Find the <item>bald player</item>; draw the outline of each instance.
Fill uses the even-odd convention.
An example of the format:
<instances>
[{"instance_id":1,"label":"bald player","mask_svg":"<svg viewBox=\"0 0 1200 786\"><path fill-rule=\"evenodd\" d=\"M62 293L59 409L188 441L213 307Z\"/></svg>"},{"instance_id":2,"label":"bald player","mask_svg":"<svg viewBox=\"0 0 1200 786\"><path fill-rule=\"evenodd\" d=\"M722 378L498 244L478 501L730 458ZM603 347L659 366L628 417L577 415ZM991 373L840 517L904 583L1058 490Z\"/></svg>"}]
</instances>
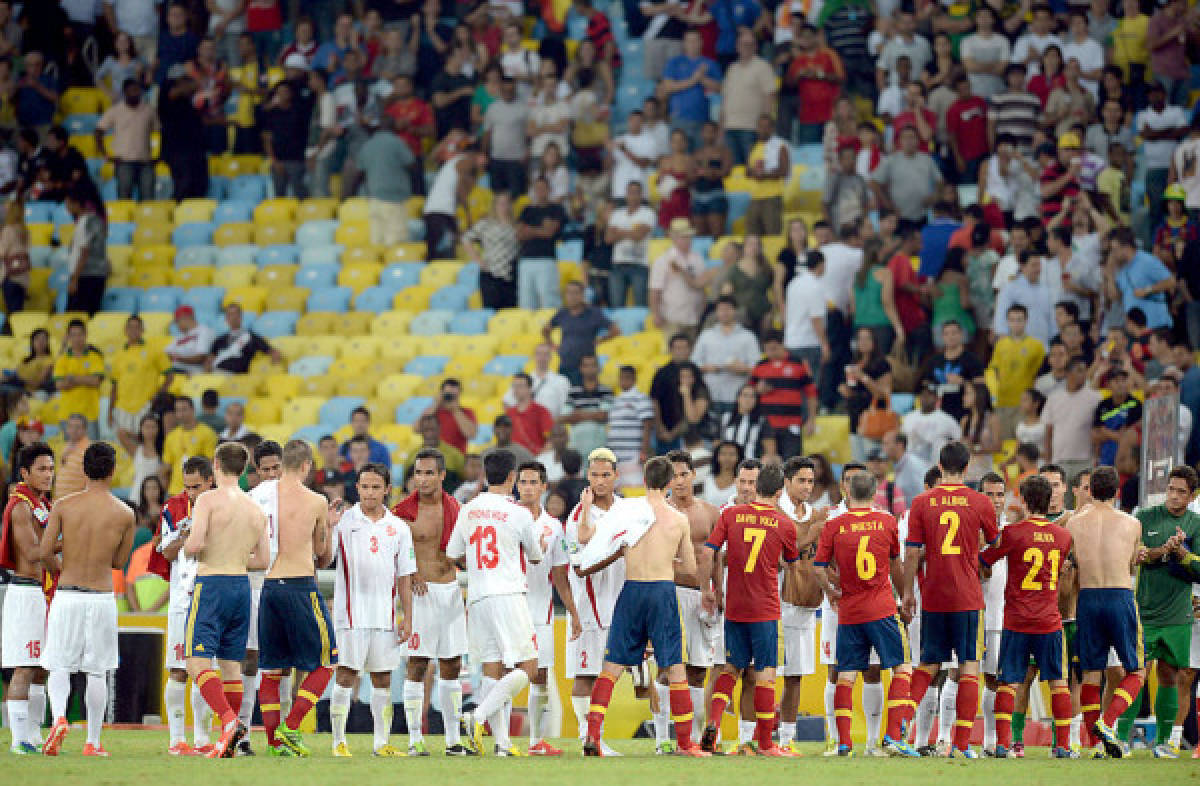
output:
<instances>
[{"instance_id":1,"label":"bald player","mask_svg":"<svg viewBox=\"0 0 1200 786\"><path fill-rule=\"evenodd\" d=\"M1117 759L1127 755L1127 749L1116 736L1113 725L1141 690L1145 679L1141 630L1132 584L1141 549L1141 526L1138 520L1115 507L1120 485L1115 469L1106 466L1095 469L1091 478L1092 504L1072 517L1067 526L1072 538L1079 588L1077 603L1077 647L1083 676L1080 697L1085 723L1103 744L1108 755ZM1115 649L1126 673L1101 718L1101 680L1107 664L1109 647Z\"/></svg>"},{"instance_id":2,"label":"bald player","mask_svg":"<svg viewBox=\"0 0 1200 786\"><path fill-rule=\"evenodd\" d=\"M184 546L184 553L196 560L196 575L186 627L186 667L210 709L221 720L222 734L208 758L232 758L238 744L249 732L237 717L242 701L241 669L250 624L251 592L247 569L262 570L268 566L270 548L266 517L252 499L237 485L250 457L241 443L227 442L216 448L213 464L214 488L197 495L192 513L191 531ZM219 673L211 667L216 658Z\"/></svg>"},{"instance_id":3,"label":"bald player","mask_svg":"<svg viewBox=\"0 0 1200 786\"><path fill-rule=\"evenodd\" d=\"M327 567L332 561L332 530L338 521L325 498L305 487L314 462L310 446L302 440L291 440L283 447L282 474L278 482L278 553L266 576L259 607L260 666L264 671L258 698L272 755L309 757L311 753L300 737L299 728L305 716L324 693L337 662L337 648L331 618L315 581L315 567ZM281 670L290 668L308 672L286 719L280 727L279 686Z\"/></svg>"},{"instance_id":4,"label":"bald player","mask_svg":"<svg viewBox=\"0 0 1200 786\"><path fill-rule=\"evenodd\" d=\"M48 672L48 690L54 722L42 752L48 756L57 756L70 726L66 718L71 674L81 671L87 675L86 699L87 739L82 755L108 757L99 740L108 701L106 672L118 667L117 607L112 584L113 571L123 569L129 559L134 535L135 516L131 508L111 494L111 483L116 464L116 452L110 444L96 441L85 450L82 463L86 482L85 490L57 499L39 546L39 554L46 571L58 570L60 551L62 574L49 611L42 665Z\"/></svg>"}]
</instances>

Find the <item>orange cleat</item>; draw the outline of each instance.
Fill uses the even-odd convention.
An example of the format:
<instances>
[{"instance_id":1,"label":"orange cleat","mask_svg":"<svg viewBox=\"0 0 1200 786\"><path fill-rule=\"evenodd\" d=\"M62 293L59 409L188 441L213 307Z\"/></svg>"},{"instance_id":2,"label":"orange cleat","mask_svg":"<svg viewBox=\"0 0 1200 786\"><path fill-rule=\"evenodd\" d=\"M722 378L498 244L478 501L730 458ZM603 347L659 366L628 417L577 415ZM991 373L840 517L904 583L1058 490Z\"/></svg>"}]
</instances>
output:
<instances>
[{"instance_id":1,"label":"orange cleat","mask_svg":"<svg viewBox=\"0 0 1200 786\"><path fill-rule=\"evenodd\" d=\"M194 755L195 751L190 745L182 741L176 743L168 748L167 753L173 756L189 756Z\"/></svg>"},{"instance_id":2,"label":"orange cleat","mask_svg":"<svg viewBox=\"0 0 1200 786\"><path fill-rule=\"evenodd\" d=\"M744 756L751 757L758 756L759 753L752 743L743 743L736 746L736 748L727 755L733 756Z\"/></svg>"},{"instance_id":3,"label":"orange cleat","mask_svg":"<svg viewBox=\"0 0 1200 786\"><path fill-rule=\"evenodd\" d=\"M229 758L233 757L238 744L245 736L248 730L235 718L224 726L221 736L211 752L207 754L207 758Z\"/></svg>"},{"instance_id":4,"label":"orange cleat","mask_svg":"<svg viewBox=\"0 0 1200 786\"><path fill-rule=\"evenodd\" d=\"M1193 751L1192 755L1192 759L1200 759L1200 746L1197 746Z\"/></svg>"},{"instance_id":5,"label":"orange cleat","mask_svg":"<svg viewBox=\"0 0 1200 786\"><path fill-rule=\"evenodd\" d=\"M101 746L97 745L95 746L90 743L86 743L82 751L82 756L101 757L110 757L110 754Z\"/></svg>"},{"instance_id":6,"label":"orange cleat","mask_svg":"<svg viewBox=\"0 0 1200 786\"><path fill-rule=\"evenodd\" d=\"M192 747L189 754L193 756L207 757L214 749L214 745L211 743L207 743L203 745Z\"/></svg>"},{"instance_id":7,"label":"orange cleat","mask_svg":"<svg viewBox=\"0 0 1200 786\"><path fill-rule=\"evenodd\" d=\"M677 755L682 756L700 758L707 758L713 756L709 752L701 750L699 746L693 743L686 746L680 745L677 749Z\"/></svg>"},{"instance_id":8,"label":"orange cleat","mask_svg":"<svg viewBox=\"0 0 1200 786\"><path fill-rule=\"evenodd\" d=\"M559 756L563 755L563 751L552 746L544 740L529 747L528 752L530 756Z\"/></svg>"},{"instance_id":9,"label":"orange cleat","mask_svg":"<svg viewBox=\"0 0 1200 786\"><path fill-rule=\"evenodd\" d=\"M62 744L69 730L69 724L65 718L57 718L50 731L42 750L43 754L47 756L57 756L60 750Z\"/></svg>"},{"instance_id":10,"label":"orange cleat","mask_svg":"<svg viewBox=\"0 0 1200 786\"><path fill-rule=\"evenodd\" d=\"M759 755L767 757L792 758L798 758L802 755L787 748L781 747L777 745L770 745L772 746L760 748Z\"/></svg>"}]
</instances>

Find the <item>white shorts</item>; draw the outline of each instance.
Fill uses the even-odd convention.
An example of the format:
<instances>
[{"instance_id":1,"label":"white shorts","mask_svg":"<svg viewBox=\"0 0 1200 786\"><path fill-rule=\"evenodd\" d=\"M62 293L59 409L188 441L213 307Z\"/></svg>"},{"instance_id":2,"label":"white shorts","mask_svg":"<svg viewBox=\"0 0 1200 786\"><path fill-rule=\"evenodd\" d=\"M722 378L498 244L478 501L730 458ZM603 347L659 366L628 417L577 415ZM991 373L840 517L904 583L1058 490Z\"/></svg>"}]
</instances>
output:
<instances>
[{"instance_id":1,"label":"white shorts","mask_svg":"<svg viewBox=\"0 0 1200 786\"><path fill-rule=\"evenodd\" d=\"M3 608L0 612L0 652L3 668L38 667L40 663L46 629L46 599L40 586L10 585L4 595Z\"/></svg>"},{"instance_id":2,"label":"white shorts","mask_svg":"<svg viewBox=\"0 0 1200 786\"><path fill-rule=\"evenodd\" d=\"M472 661L480 664L501 663L512 666L537 659L538 655L533 625L529 613L527 600L524 592L484 597L471 604L467 620L467 629Z\"/></svg>"},{"instance_id":3,"label":"white shorts","mask_svg":"<svg viewBox=\"0 0 1200 786\"><path fill-rule=\"evenodd\" d=\"M1114 668L1123 666L1122 662L1115 649L1110 647L1107 661L1106 668Z\"/></svg>"},{"instance_id":4,"label":"white shorts","mask_svg":"<svg viewBox=\"0 0 1200 786\"><path fill-rule=\"evenodd\" d=\"M45 643L41 665L46 669L72 672L101 673L118 668L117 610L115 596L110 592L93 593L60 589L53 596L47 620Z\"/></svg>"},{"instance_id":5,"label":"white shorts","mask_svg":"<svg viewBox=\"0 0 1200 786\"><path fill-rule=\"evenodd\" d=\"M677 601L681 617L685 649L684 654L684 663L689 666L707 668L713 665L714 618L703 610L700 590L684 587L676 587Z\"/></svg>"},{"instance_id":6,"label":"white shorts","mask_svg":"<svg viewBox=\"0 0 1200 786\"><path fill-rule=\"evenodd\" d=\"M803 676L815 673L816 658L815 647L816 609L797 606L784 602L780 604L784 649L783 662L781 672L782 676Z\"/></svg>"},{"instance_id":7,"label":"white shorts","mask_svg":"<svg viewBox=\"0 0 1200 786\"><path fill-rule=\"evenodd\" d=\"M836 647L838 620L837 612L826 605L822 607L822 617L820 647L820 664L828 666L837 664L837 656ZM877 651L872 647L869 659L869 665L880 665L880 659Z\"/></svg>"},{"instance_id":8,"label":"white shorts","mask_svg":"<svg viewBox=\"0 0 1200 786\"><path fill-rule=\"evenodd\" d=\"M164 669L169 670L179 670L186 669L185 647L185 634L187 615L187 611L168 610L167 623L166 643L164 659Z\"/></svg>"},{"instance_id":9,"label":"white shorts","mask_svg":"<svg viewBox=\"0 0 1200 786\"><path fill-rule=\"evenodd\" d=\"M607 643L607 630L584 628L579 637L566 643L566 661L565 674L567 678L599 676Z\"/></svg>"},{"instance_id":10,"label":"white shorts","mask_svg":"<svg viewBox=\"0 0 1200 786\"><path fill-rule=\"evenodd\" d=\"M462 594L457 583L453 581L439 584L427 583L428 592L423 595L413 595L413 608L412 635L409 641L409 655L424 658L449 659L457 658L467 653L468 641L465 608ZM526 618L528 618L528 609L526 605Z\"/></svg>"},{"instance_id":11,"label":"white shorts","mask_svg":"<svg viewBox=\"0 0 1200 786\"><path fill-rule=\"evenodd\" d=\"M250 620L246 645L246 650L258 651L258 615L261 595L266 575L250 573L249 578L251 589L251 597Z\"/></svg>"},{"instance_id":12,"label":"white shorts","mask_svg":"<svg viewBox=\"0 0 1200 786\"><path fill-rule=\"evenodd\" d=\"M724 628L724 624L725 620L724 613L718 615L713 627L713 666L721 666L726 664L726 658Z\"/></svg>"},{"instance_id":13,"label":"white shorts","mask_svg":"<svg viewBox=\"0 0 1200 786\"><path fill-rule=\"evenodd\" d=\"M401 659L402 651L396 640L395 630L371 629L338 629L335 634L338 647L338 665L362 673L390 673L396 669Z\"/></svg>"},{"instance_id":14,"label":"white shorts","mask_svg":"<svg viewBox=\"0 0 1200 786\"><path fill-rule=\"evenodd\" d=\"M554 628L553 624L534 625L535 645L537 649L538 668L552 669L555 661L555 651Z\"/></svg>"},{"instance_id":15,"label":"white shorts","mask_svg":"<svg viewBox=\"0 0 1200 786\"><path fill-rule=\"evenodd\" d=\"M982 673L989 675L997 675L999 672L999 655L1002 632L997 630L986 630L984 640L984 650L982 662Z\"/></svg>"},{"instance_id":16,"label":"white shorts","mask_svg":"<svg viewBox=\"0 0 1200 786\"><path fill-rule=\"evenodd\" d=\"M1200 669L1200 621L1194 621L1192 627L1192 632L1189 667L1193 669Z\"/></svg>"},{"instance_id":17,"label":"white shorts","mask_svg":"<svg viewBox=\"0 0 1200 786\"><path fill-rule=\"evenodd\" d=\"M112 409L113 424L115 429L119 430L123 430L135 435L140 433L139 422L144 414L150 409L148 405L135 413L129 413L122 409L114 407Z\"/></svg>"}]
</instances>

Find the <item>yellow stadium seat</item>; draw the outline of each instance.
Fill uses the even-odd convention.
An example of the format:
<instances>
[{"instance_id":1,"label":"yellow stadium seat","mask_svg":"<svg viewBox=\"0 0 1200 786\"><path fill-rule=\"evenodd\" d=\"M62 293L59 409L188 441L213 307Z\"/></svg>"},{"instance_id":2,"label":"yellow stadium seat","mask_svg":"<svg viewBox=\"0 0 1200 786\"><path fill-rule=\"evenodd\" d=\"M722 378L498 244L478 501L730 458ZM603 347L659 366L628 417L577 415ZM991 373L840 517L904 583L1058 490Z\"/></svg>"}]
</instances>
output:
<instances>
[{"instance_id":1,"label":"yellow stadium seat","mask_svg":"<svg viewBox=\"0 0 1200 786\"><path fill-rule=\"evenodd\" d=\"M129 314L123 312L101 311L94 315L88 322L88 331L89 339L94 341L102 341L115 337L123 337L124 327Z\"/></svg>"},{"instance_id":2,"label":"yellow stadium seat","mask_svg":"<svg viewBox=\"0 0 1200 786\"><path fill-rule=\"evenodd\" d=\"M298 341L304 349L301 355L313 355L337 357L345 339L338 336L310 336L308 337L298 337Z\"/></svg>"},{"instance_id":3,"label":"yellow stadium seat","mask_svg":"<svg viewBox=\"0 0 1200 786\"><path fill-rule=\"evenodd\" d=\"M496 354L496 348L499 342L494 336L486 335L468 336L463 336L459 337L459 351L464 354L485 356L485 360Z\"/></svg>"},{"instance_id":4,"label":"yellow stadium seat","mask_svg":"<svg viewBox=\"0 0 1200 786\"><path fill-rule=\"evenodd\" d=\"M280 413L279 394L273 393L272 397L255 397L248 399L246 404L245 419L248 424L253 427L260 427L264 425L276 423L279 419Z\"/></svg>"},{"instance_id":5,"label":"yellow stadium seat","mask_svg":"<svg viewBox=\"0 0 1200 786\"><path fill-rule=\"evenodd\" d=\"M490 358L475 356L463 356L459 355L454 357L446 366L443 371L444 375L460 378L465 378L480 374L483 367Z\"/></svg>"},{"instance_id":6,"label":"yellow stadium seat","mask_svg":"<svg viewBox=\"0 0 1200 786\"><path fill-rule=\"evenodd\" d=\"M376 382L368 372L368 368L375 362L374 358L362 354L356 351L347 351L333 362L327 372L329 376L340 379L351 378L358 378L369 379L372 385L370 394L363 395L373 395ZM360 337L349 342L360 341L370 337ZM371 348L376 349L378 344Z\"/></svg>"},{"instance_id":7,"label":"yellow stadium seat","mask_svg":"<svg viewBox=\"0 0 1200 786\"><path fill-rule=\"evenodd\" d=\"M281 422L288 424L293 424L298 427L314 424L318 422L320 409L324 402L324 398L316 396L309 396L303 395L303 381L301 387L301 395L291 397L282 404L281 411Z\"/></svg>"},{"instance_id":8,"label":"yellow stadium seat","mask_svg":"<svg viewBox=\"0 0 1200 786\"><path fill-rule=\"evenodd\" d=\"M231 265L220 268L219 281L222 286L229 288L247 287L253 285L259 269L254 265L248 264Z\"/></svg>"},{"instance_id":9,"label":"yellow stadium seat","mask_svg":"<svg viewBox=\"0 0 1200 786\"><path fill-rule=\"evenodd\" d=\"M426 247L424 243L402 243L388 248L385 255L385 260L388 263L399 262L423 262L425 258Z\"/></svg>"},{"instance_id":10,"label":"yellow stadium seat","mask_svg":"<svg viewBox=\"0 0 1200 786\"><path fill-rule=\"evenodd\" d=\"M101 89L94 87L71 87L62 92L59 101L59 107L64 115L75 114L97 114L102 112L107 103L106 96Z\"/></svg>"},{"instance_id":11,"label":"yellow stadium seat","mask_svg":"<svg viewBox=\"0 0 1200 786\"><path fill-rule=\"evenodd\" d=\"M435 290L455 283L461 270L462 264L438 260L430 263L421 270L420 280L421 286L430 286Z\"/></svg>"},{"instance_id":12,"label":"yellow stadium seat","mask_svg":"<svg viewBox=\"0 0 1200 786\"><path fill-rule=\"evenodd\" d=\"M369 225L365 222L342 222L335 231L334 239L336 243L350 247L367 245L370 241Z\"/></svg>"},{"instance_id":13,"label":"yellow stadium seat","mask_svg":"<svg viewBox=\"0 0 1200 786\"><path fill-rule=\"evenodd\" d=\"M217 227L213 235L213 244L220 247L235 245L242 245L251 243L254 231L254 224L246 222L230 222Z\"/></svg>"},{"instance_id":14,"label":"yellow stadium seat","mask_svg":"<svg viewBox=\"0 0 1200 786\"><path fill-rule=\"evenodd\" d=\"M768 260L775 260L786 246L787 240L783 236L765 236L761 238L761 244L763 253Z\"/></svg>"},{"instance_id":15,"label":"yellow stadium seat","mask_svg":"<svg viewBox=\"0 0 1200 786\"><path fill-rule=\"evenodd\" d=\"M138 314L143 319L145 339L147 347L154 350L164 350L171 341L168 331L173 318L173 314L162 312L151 312Z\"/></svg>"},{"instance_id":16,"label":"yellow stadium seat","mask_svg":"<svg viewBox=\"0 0 1200 786\"><path fill-rule=\"evenodd\" d=\"M110 222L128 222L133 221L134 210L136 203L131 200L113 200L105 204L107 214Z\"/></svg>"},{"instance_id":17,"label":"yellow stadium seat","mask_svg":"<svg viewBox=\"0 0 1200 786\"><path fill-rule=\"evenodd\" d=\"M343 265L362 264L379 265L384 251L380 247L360 244L346 249L343 253L341 259Z\"/></svg>"},{"instance_id":18,"label":"yellow stadium seat","mask_svg":"<svg viewBox=\"0 0 1200 786\"><path fill-rule=\"evenodd\" d=\"M514 334L499 338L497 345L497 354L508 355L531 355L536 347L544 341L540 335L528 334Z\"/></svg>"},{"instance_id":19,"label":"yellow stadium seat","mask_svg":"<svg viewBox=\"0 0 1200 786\"><path fill-rule=\"evenodd\" d=\"M340 222L364 222L368 221L369 215L368 203L366 199L361 197L356 197L345 200L339 207L337 211L337 217Z\"/></svg>"},{"instance_id":20,"label":"yellow stadium seat","mask_svg":"<svg viewBox=\"0 0 1200 786\"><path fill-rule=\"evenodd\" d=\"M257 433L265 440L269 440L277 442L282 445L286 443L297 430L305 424L278 423L260 426L256 429Z\"/></svg>"},{"instance_id":21,"label":"yellow stadium seat","mask_svg":"<svg viewBox=\"0 0 1200 786\"><path fill-rule=\"evenodd\" d=\"M225 393L229 375L214 373L201 373L188 376L183 382L183 394L196 398L200 397L204 391L209 389L216 390L220 395Z\"/></svg>"},{"instance_id":22,"label":"yellow stadium seat","mask_svg":"<svg viewBox=\"0 0 1200 786\"><path fill-rule=\"evenodd\" d=\"M282 401L297 396L301 388L302 378L286 373L274 373L266 376L262 386L263 391L278 401Z\"/></svg>"},{"instance_id":23,"label":"yellow stadium seat","mask_svg":"<svg viewBox=\"0 0 1200 786\"><path fill-rule=\"evenodd\" d=\"M51 223L32 223L26 225L30 235L30 244L35 247L42 246L52 246L55 234L55 225Z\"/></svg>"},{"instance_id":24,"label":"yellow stadium seat","mask_svg":"<svg viewBox=\"0 0 1200 786\"><path fill-rule=\"evenodd\" d=\"M174 246L168 244L148 245L131 248L130 260L134 268L160 268L169 267L173 264L175 253Z\"/></svg>"},{"instance_id":25,"label":"yellow stadium seat","mask_svg":"<svg viewBox=\"0 0 1200 786\"><path fill-rule=\"evenodd\" d=\"M215 211L217 204L216 200L203 198L184 199L176 208L174 214L174 220L176 224L196 222L207 222L211 220Z\"/></svg>"},{"instance_id":26,"label":"yellow stadium seat","mask_svg":"<svg viewBox=\"0 0 1200 786\"><path fill-rule=\"evenodd\" d=\"M255 207L253 215L256 224L275 223L293 223L299 204L299 200L293 197L276 197L262 202Z\"/></svg>"},{"instance_id":27,"label":"yellow stadium seat","mask_svg":"<svg viewBox=\"0 0 1200 786\"><path fill-rule=\"evenodd\" d=\"M301 312L305 310L307 300L310 294L310 290L306 288L286 286L275 286L265 293L265 304L266 310L275 311L292 311Z\"/></svg>"},{"instance_id":28,"label":"yellow stadium seat","mask_svg":"<svg viewBox=\"0 0 1200 786\"><path fill-rule=\"evenodd\" d=\"M416 389L424 379L417 375L400 373L390 375L379 381L376 390L377 396L382 399L397 401L401 401L411 397Z\"/></svg>"},{"instance_id":29,"label":"yellow stadium seat","mask_svg":"<svg viewBox=\"0 0 1200 786\"><path fill-rule=\"evenodd\" d=\"M390 442L403 447L412 447L414 442L419 442L421 438L414 430L411 424L385 423L376 430L376 436L383 441Z\"/></svg>"},{"instance_id":30,"label":"yellow stadium seat","mask_svg":"<svg viewBox=\"0 0 1200 786\"><path fill-rule=\"evenodd\" d=\"M414 312L397 310L380 313L373 318L370 328L373 335L392 337L408 334L408 326L414 316Z\"/></svg>"},{"instance_id":31,"label":"yellow stadium seat","mask_svg":"<svg viewBox=\"0 0 1200 786\"><path fill-rule=\"evenodd\" d=\"M370 332L370 323L375 314L369 312L345 312L335 316L333 323L333 332L339 336L353 337L364 336ZM342 341L342 349L348 348L349 342Z\"/></svg>"},{"instance_id":32,"label":"yellow stadium seat","mask_svg":"<svg viewBox=\"0 0 1200 786\"><path fill-rule=\"evenodd\" d=\"M87 322L87 314L80 312L66 312L52 315L47 321L46 327L50 334L52 339L52 343L58 343L65 337L68 325L73 319L81 319Z\"/></svg>"},{"instance_id":33,"label":"yellow stadium seat","mask_svg":"<svg viewBox=\"0 0 1200 786\"><path fill-rule=\"evenodd\" d=\"M259 223L256 219L254 235L254 242L262 246L291 244L295 236L295 227L289 223Z\"/></svg>"},{"instance_id":34,"label":"yellow stadium seat","mask_svg":"<svg viewBox=\"0 0 1200 786\"><path fill-rule=\"evenodd\" d=\"M503 309L497 312L488 322L488 334L499 337L526 333L533 329L532 321L528 311L512 308L514 309Z\"/></svg>"},{"instance_id":35,"label":"yellow stadium seat","mask_svg":"<svg viewBox=\"0 0 1200 786\"><path fill-rule=\"evenodd\" d=\"M250 374L235 374L227 377L225 391L225 395L249 398L257 395L262 385L262 377Z\"/></svg>"},{"instance_id":36,"label":"yellow stadium seat","mask_svg":"<svg viewBox=\"0 0 1200 786\"><path fill-rule=\"evenodd\" d=\"M341 396L356 396L365 398L373 395L375 390L375 380L362 376L351 376L349 377L336 377L336 387L335 394Z\"/></svg>"},{"instance_id":37,"label":"yellow stadium seat","mask_svg":"<svg viewBox=\"0 0 1200 786\"><path fill-rule=\"evenodd\" d=\"M423 196L414 195L408 199L405 205L408 210L409 218L418 219L422 217L425 200Z\"/></svg>"},{"instance_id":38,"label":"yellow stadium seat","mask_svg":"<svg viewBox=\"0 0 1200 786\"><path fill-rule=\"evenodd\" d=\"M330 198L311 198L300 203L295 214L295 222L301 223L318 220L326 220L334 218L337 208L337 200Z\"/></svg>"},{"instance_id":39,"label":"yellow stadium seat","mask_svg":"<svg viewBox=\"0 0 1200 786\"><path fill-rule=\"evenodd\" d=\"M384 343L381 352L381 358L395 362L402 367L410 361L425 351L427 346L417 341L412 337L402 336L396 339Z\"/></svg>"},{"instance_id":40,"label":"yellow stadium seat","mask_svg":"<svg viewBox=\"0 0 1200 786\"><path fill-rule=\"evenodd\" d=\"M156 223L169 224L173 223L173 217L175 209L175 203L170 201L147 201L134 204L130 220L140 223Z\"/></svg>"},{"instance_id":41,"label":"yellow stadium seat","mask_svg":"<svg viewBox=\"0 0 1200 786\"><path fill-rule=\"evenodd\" d=\"M825 455L831 463L842 464L850 461L849 426L849 418L843 414L817 417L815 434L805 438L805 450L814 453L820 453Z\"/></svg>"},{"instance_id":42,"label":"yellow stadium seat","mask_svg":"<svg viewBox=\"0 0 1200 786\"><path fill-rule=\"evenodd\" d=\"M231 155L226 162L224 175L231 177L249 174L260 174L263 168L264 160L262 156L250 154Z\"/></svg>"},{"instance_id":43,"label":"yellow stadium seat","mask_svg":"<svg viewBox=\"0 0 1200 786\"><path fill-rule=\"evenodd\" d=\"M172 285L186 288L211 285L213 280L213 267L189 266L174 269L172 277Z\"/></svg>"},{"instance_id":44,"label":"yellow stadium seat","mask_svg":"<svg viewBox=\"0 0 1200 786\"><path fill-rule=\"evenodd\" d=\"M335 395L338 382L336 378L326 375L318 375L302 378L300 393L301 396L308 397L328 398Z\"/></svg>"},{"instance_id":45,"label":"yellow stadium seat","mask_svg":"<svg viewBox=\"0 0 1200 786\"><path fill-rule=\"evenodd\" d=\"M658 238L652 237L648 239L647 250L647 258L652 262L657 259L669 250L671 246L671 239L667 237Z\"/></svg>"},{"instance_id":46,"label":"yellow stadium seat","mask_svg":"<svg viewBox=\"0 0 1200 786\"><path fill-rule=\"evenodd\" d=\"M86 158L98 158L100 155L95 138L91 135L71 135L68 140L68 144L76 149Z\"/></svg>"},{"instance_id":47,"label":"yellow stadium seat","mask_svg":"<svg viewBox=\"0 0 1200 786\"><path fill-rule=\"evenodd\" d=\"M379 283L380 275L382 270L381 266L373 264L363 264L347 264L343 266L338 275L337 280L337 285L349 287L357 294L369 287L374 286Z\"/></svg>"},{"instance_id":48,"label":"yellow stadium seat","mask_svg":"<svg viewBox=\"0 0 1200 786\"><path fill-rule=\"evenodd\" d=\"M60 246L65 247L69 247L72 240L75 228L75 224L65 224L57 227L57 234Z\"/></svg>"},{"instance_id":49,"label":"yellow stadium seat","mask_svg":"<svg viewBox=\"0 0 1200 786\"><path fill-rule=\"evenodd\" d=\"M430 299L436 288L422 285L409 287L397 293L393 299L393 309L412 312L421 312L428 309Z\"/></svg>"},{"instance_id":50,"label":"yellow stadium seat","mask_svg":"<svg viewBox=\"0 0 1200 786\"><path fill-rule=\"evenodd\" d=\"M298 265L286 264L270 265L259 268L255 277L256 284L270 288L282 288L291 287L298 269Z\"/></svg>"},{"instance_id":51,"label":"yellow stadium seat","mask_svg":"<svg viewBox=\"0 0 1200 786\"><path fill-rule=\"evenodd\" d=\"M133 250L131 246L125 245L110 245L108 248L108 255L111 268L115 271L127 271L132 265L132 260Z\"/></svg>"},{"instance_id":52,"label":"yellow stadium seat","mask_svg":"<svg viewBox=\"0 0 1200 786\"><path fill-rule=\"evenodd\" d=\"M461 377L463 389L463 394L486 399L496 395L502 380L507 385L507 380L501 377L479 373Z\"/></svg>"},{"instance_id":53,"label":"yellow stadium seat","mask_svg":"<svg viewBox=\"0 0 1200 786\"><path fill-rule=\"evenodd\" d=\"M145 289L155 287L170 286L171 272L170 268L136 268L129 273L129 281L131 286L138 287Z\"/></svg>"},{"instance_id":54,"label":"yellow stadium seat","mask_svg":"<svg viewBox=\"0 0 1200 786\"><path fill-rule=\"evenodd\" d=\"M389 420L394 417L395 407L401 402L389 401L377 398L372 398L368 397L365 405L371 416L373 424L387 424Z\"/></svg>"},{"instance_id":55,"label":"yellow stadium seat","mask_svg":"<svg viewBox=\"0 0 1200 786\"><path fill-rule=\"evenodd\" d=\"M252 286L238 286L227 288L222 304L226 306L232 303L239 303L244 310L256 313L262 313L269 291L264 287L250 285ZM225 268L221 270L223 273L229 269Z\"/></svg>"},{"instance_id":56,"label":"yellow stadium seat","mask_svg":"<svg viewBox=\"0 0 1200 786\"><path fill-rule=\"evenodd\" d=\"M478 423L484 423L491 424L499 415L504 414L504 405L501 399L497 397L486 402L478 407L474 408Z\"/></svg>"},{"instance_id":57,"label":"yellow stadium seat","mask_svg":"<svg viewBox=\"0 0 1200 786\"><path fill-rule=\"evenodd\" d=\"M329 312L309 312L300 317L296 325L295 332L296 336L319 336L329 334L333 328L334 319L339 315Z\"/></svg>"}]
</instances>

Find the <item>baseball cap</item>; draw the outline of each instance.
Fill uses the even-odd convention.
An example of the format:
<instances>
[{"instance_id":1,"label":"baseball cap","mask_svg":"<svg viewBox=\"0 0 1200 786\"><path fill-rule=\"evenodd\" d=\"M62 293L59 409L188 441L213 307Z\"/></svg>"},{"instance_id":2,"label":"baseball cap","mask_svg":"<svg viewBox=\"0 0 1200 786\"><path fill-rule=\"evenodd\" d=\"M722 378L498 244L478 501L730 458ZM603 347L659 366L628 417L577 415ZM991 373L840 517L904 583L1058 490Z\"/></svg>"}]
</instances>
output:
<instances>
[{"instance_id":1,"label":"baseball cap","mask_svg":"<svg viewBox=\"0 0 1200 786\"><path fill-rule=\"evenodd\" d=\"M188 317L195 318L195 310L190 306L184 305L177 308L174 313L174 319L178 320L182 317Z\"/></svg>"},{"instance_id":2,"label":"baseball cap","mask_svg":"<svg viewBox=\"0 0 1200 786\"><path fill-rule=\"evenodd\" d=\"M326 485L332 485L342 482L337 473L329 469L323 469L317 471L314 476L314 485L318 487Z\"/></svg>"},{"instance_id":3,"label":"baseball cap","mask_svg":"<svg viewBox=\"0 0 1200 786\"><path fill-rule=\"evenodd\" d=\"M285 68L291 68L306 71L310 70L310 65L307 59L304 55L297 52L293 52L286 57L283 64Z\"/></svg>"},{"instance_id":4,"label":"baseball cap","mask_svg":"<svg viewBox=\"0 0 1200 786\"><path fill-rule=\"evenodd\" d=\"M1178 182L1167 187L1162 198L1170 200L1186 201L1187 194L1183 187Z\"/></svg>"},{"instance_id":5,"label":"baseball cap","mask_svg":"<svg viewBox=\"0 0 1200 786\"><path fill-rule=\"evenodd\" d=\"M1081 141L1078 135L1073 132L1068 132L1061 135L1058 140L1058 149L1077 149L1082 147Z\"/></svg>"},{"instance_id":6,"label":"baseball cap","mask_svg":"<svg viewBox=\"0 0 1200 786\"><path fill-rule=\"evenodd\" d=\"M35 431L40 435L44 435L44 427L39 419L22 417L17 420L17 428L20 430L31 430Z\"/></svg>"},{"instance_id":7,"label":"baseball cap","mask_svg":"<svg viewBox=\"0 0 1200 786\"><path fill-rule=\"evenodd\" d=\"M694 235L694 230L689 220L684 217L678 217L672 219L669 226L669 233L689 236Z\"/></svg>"}]
</instances>

